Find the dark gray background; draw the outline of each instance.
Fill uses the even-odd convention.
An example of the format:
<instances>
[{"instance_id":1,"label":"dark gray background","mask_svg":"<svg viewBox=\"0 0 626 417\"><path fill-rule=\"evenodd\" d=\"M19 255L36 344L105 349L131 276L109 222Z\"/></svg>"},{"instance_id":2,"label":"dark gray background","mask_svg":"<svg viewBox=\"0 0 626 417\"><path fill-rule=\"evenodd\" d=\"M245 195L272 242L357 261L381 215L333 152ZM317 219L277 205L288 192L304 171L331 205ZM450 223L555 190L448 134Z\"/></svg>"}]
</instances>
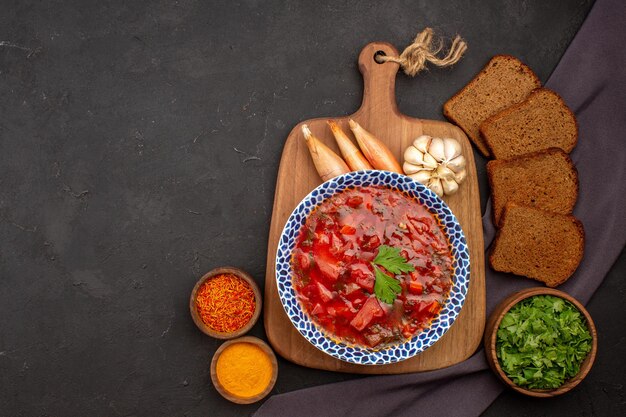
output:
<instances>
[{"instance_id":1,"label":"dark gray background","mask_svg":"<svg viewBox=\"0 0 626 417\"><path fill-rule=\"evenodd\" d=\"M208 370L211 356L221 342L200 334L188 316L188 295L198 277L211 268L227 264L242 267L263 283L274 186L283 143L292 126L306 118L349 114L359 107L362 87L356 61L360 49L369 41L386 40L402 48L427 24L448 37L460 32L470 45L464 60L451 69L434 69L413 79L400 75L396 86L400 110L413 117L441 119L441 104L461 87L497 52L520 56L545 82L585 17L593 1L484 1L304 2L258 1L236 2L179 1L74 2L1 1L0 28L0 416L28 416L229 416L250 414L260 405L236 406L221 398L211 386ZM624 381L626 349L623 307L626 258L623 254L589 306L600 333L599 357L587 380L570 394L551 400L534 400L507 391L487 410L486 415L625 415ZM274 394L356 376L310 370L282 361ZM483 208L488 194L482 157L478 157ZM265 337L260 322L251 334Z\"/></svg>"}]
</instances>

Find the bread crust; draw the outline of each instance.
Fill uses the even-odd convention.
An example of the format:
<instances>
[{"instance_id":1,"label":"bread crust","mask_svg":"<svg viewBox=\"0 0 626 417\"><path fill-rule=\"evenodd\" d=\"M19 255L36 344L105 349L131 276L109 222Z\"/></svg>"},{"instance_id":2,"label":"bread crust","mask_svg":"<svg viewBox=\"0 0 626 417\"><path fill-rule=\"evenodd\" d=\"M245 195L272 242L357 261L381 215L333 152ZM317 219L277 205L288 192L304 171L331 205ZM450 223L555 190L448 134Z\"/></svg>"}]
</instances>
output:
<instances>
[{"instance_id":1,"label":"bread crust","mask_svg":"<svg viewBox=\"0 0 626 417\"><path fill-rule=\"evenodd\" d=\"M504 225L507 218L514 209L520 207L535 210L543 215L554 218L566 219L572 222L576 229L579 238L578 240L580 247L574 260L573 266L563 271L562 277L556 281L548 282L537 277L530 277L522 275L543 283L550 287L556 287L562 284L568 280L578 268L584 256L584 251L586 239L583 225L581 221L571 214L560 214L532 207L520 205L513 203L507 203L503 212L500 224ZM502 232L502 227L497 232L489 256L489 263L492 269L501 272L517 274L509 267L503 267L494 265L496 261L494 254L501 238Z\"/></svg>"},{"instance_id":2,"label":"bread crust","mask_svg":"<svg viewBox=\"0 0 626 417\"><path fill-rule=\"evenodd\" d=\"M496 122L506 117L527 105L530 100L539 94L547 92L554 95L568 115L573 119L575 127L574 137L574 141L569 149L564 149L565 152L569 153L575 148L578 142L579 130L579 126L578 121L575 115L559 94L552 90L544 87L540 87L533 90L527 98L520 102L512 105L489 117L479 125L479 131L492 156L498 160L498 157L494 151L493 137L491 139L489 131Z\"/></svg>"},{"instance_id":3,"label":"bread crust","mask_svg":"<svg viewBox=\"0 0 626 417\"><path fill-rule=\"evenodd\" d=\"M492 160L488 162L486 166L489 185L491 191L492 205L492 219L497 228L501 228L503 215L507 203L513 202L501 202L502 196L498 193L494 178L498 168L516 162L523 162L526 160L531 160L539 156L548 155L556 155L565 159L567 164L574 174L573 179L575 185L574 194L569 199L570 212L572 211L578 198L580 185L577 168L567 153L560 148L552 147L547 149L526 154L507 159ZM497 216L499 212L495 207L504 207L499 220Z\"/></svg>"},{"instance_id":4,"label":"bread crust","mask_svg":"<svg viewBox=\"0 0 626 417\"><path fill-rule=\"evenodd\" d=\"M459 122L458 118L452 113L451 108L454 104L476 81L482 75L486 74L493 61L498 59L507 60L514 60L519 64L524 73L529 74L538 88L541 87L541 81L531 68L514 56L506 54L499 54L492 57L479 73L477 74L462 88L447 101L443 104L443 115L464 131L483 155L487 157L491 156L490 151L485 142L480 140L482 138L475 138L473 134L465 129Z\"/></svg>"}]
</instances>

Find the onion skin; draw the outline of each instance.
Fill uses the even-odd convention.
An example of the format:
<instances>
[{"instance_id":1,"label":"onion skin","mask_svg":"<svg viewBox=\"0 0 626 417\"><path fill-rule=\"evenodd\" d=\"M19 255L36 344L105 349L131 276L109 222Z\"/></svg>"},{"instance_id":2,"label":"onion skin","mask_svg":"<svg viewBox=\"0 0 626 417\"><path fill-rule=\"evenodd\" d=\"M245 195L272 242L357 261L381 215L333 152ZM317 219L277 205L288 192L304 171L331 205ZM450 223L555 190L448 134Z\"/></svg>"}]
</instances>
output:
<instances>
[{"instance_id":1,"label":"onion skin","mask_svg":"<svg viewBox=\"0 0 626 417\"><path fill-rule=\"evenodd\" d=\"M350 127L353 132L362 151L373 167L378 170L385 170L403 174L402 169L399 163L387 146L379 139L361 127L358 123L351 119L349 122Z\"/></svg>"},{"instance_id":2,"label":"onion skin","mask_svg":"<svg viewBox=\"0 0 626 417\"><path fill-rule=\"evenodd\" d=\"M302 127L302 131L316 169L323 181L326 181L337 176L350 172L350 168L346 164L335 152L321 142L318 138L313 135L308 126L305 123Z\"/></svg>"},{"instance_id":3,"label":"onion skin","mask_svg":"<svg viewBox=\"0 0 626 417\"><path fill-rule=\"evenodd\" d=\"M328 119L327 123L331 130L339 147L344 160L352 171L365 170L372 169L372 166L361 152L348 137L337 123Z\"/></svg>"}]
</instances>

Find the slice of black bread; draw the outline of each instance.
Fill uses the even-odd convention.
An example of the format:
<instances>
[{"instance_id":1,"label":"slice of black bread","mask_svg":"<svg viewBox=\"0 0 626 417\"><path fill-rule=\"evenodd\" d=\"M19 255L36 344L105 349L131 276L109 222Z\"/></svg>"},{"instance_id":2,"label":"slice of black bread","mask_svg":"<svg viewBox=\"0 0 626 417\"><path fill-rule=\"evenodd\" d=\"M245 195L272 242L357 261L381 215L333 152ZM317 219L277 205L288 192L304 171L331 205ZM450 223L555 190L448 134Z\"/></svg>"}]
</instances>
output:
<instances>
[{"instance_id":1,"label":"slice of black bread","mask_svg":"<svg viewBox=\"0 0 626 417\"><path fill-rule=\"evenodd\" d=\"M488 118L480 126L480 133L491 151L491 155L497 159L506 159L532 152L538 151L552 147L559 147L569 154L577 143L578 131L577 123L574 115L559 95L551 90L545 88L541 88L534 91L522 102L509 107Z\"/></svg>"},{"instance_id":2,"label":"slice of black bread","mask_svg":"<svg viewBox=\"0 0 626 417\"><path fill-rule=\"evenodd\" d=\"M529 206L563 214L571 213L577 200L579 184L577 170L568 155L562 150L558 148L549 148L549 149L520 156L506 160L492 160L487 163L487 172L491 190L494 224L499 225L502 211L507 203L511 202L521 205Z\"/></svg>"},{"instance_id":3,"label":"slice of black bread","mask_svg":"<svg viewBox=\"0 0 626 417\"><path fill-rule=\"evenodd\" d=\"M550 287L555 287L566 281L576 270L584 254L584 231L582 223L573 216L549 212L534 208L508 204L503 214L501 227L497 233L489 259L492 268L497 271L507 272L528 277L543 282Z\"/></svg>"},{"instance_id":4,"label":"slice of black bread","mask_svg":"<svg viewBox=\"0 0 626 417\"><path fill-rule=\"evenodd\" d=\"M496 55L489 62L468 84L445 103L443 107L443 112L445 116L464 130L483 155L488 157L490 153L486 144L480 135L479 127L486 119L502 110L527 98L531 91L541 86L540 80L532 70L515 57L507 55Z\"/></svg>"}]
</instances>

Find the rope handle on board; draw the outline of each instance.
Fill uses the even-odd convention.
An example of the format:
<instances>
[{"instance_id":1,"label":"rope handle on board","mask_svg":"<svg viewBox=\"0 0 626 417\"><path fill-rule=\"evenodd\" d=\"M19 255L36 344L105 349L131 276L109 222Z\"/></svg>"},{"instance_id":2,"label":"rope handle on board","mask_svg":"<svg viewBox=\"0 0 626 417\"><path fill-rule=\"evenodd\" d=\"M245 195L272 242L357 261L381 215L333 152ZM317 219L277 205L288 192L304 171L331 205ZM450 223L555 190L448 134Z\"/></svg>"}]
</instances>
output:
<instances>
[{"instance_id":1,"label":"rope handle on board","mask_svg":"<svg viewBox=\"0 0 626 417\"><path fill-rule=\"evenodd\" d=\"M446 56L440 58L436 55L441 51L443 42L439 39L439 46L432 46L433 34L433 28L426 28L416 36L412 44L406 47L399 57L395 57L383 55L377 56L378 62L395 62L399 64L407 75L414 76L419 72L426 68L426 63L429 62L439 67L445 67L453 65L460 60L463 54L467 49L467 44L458 34L454 39L450 48Z\"/></svg>"}]
</instances>

